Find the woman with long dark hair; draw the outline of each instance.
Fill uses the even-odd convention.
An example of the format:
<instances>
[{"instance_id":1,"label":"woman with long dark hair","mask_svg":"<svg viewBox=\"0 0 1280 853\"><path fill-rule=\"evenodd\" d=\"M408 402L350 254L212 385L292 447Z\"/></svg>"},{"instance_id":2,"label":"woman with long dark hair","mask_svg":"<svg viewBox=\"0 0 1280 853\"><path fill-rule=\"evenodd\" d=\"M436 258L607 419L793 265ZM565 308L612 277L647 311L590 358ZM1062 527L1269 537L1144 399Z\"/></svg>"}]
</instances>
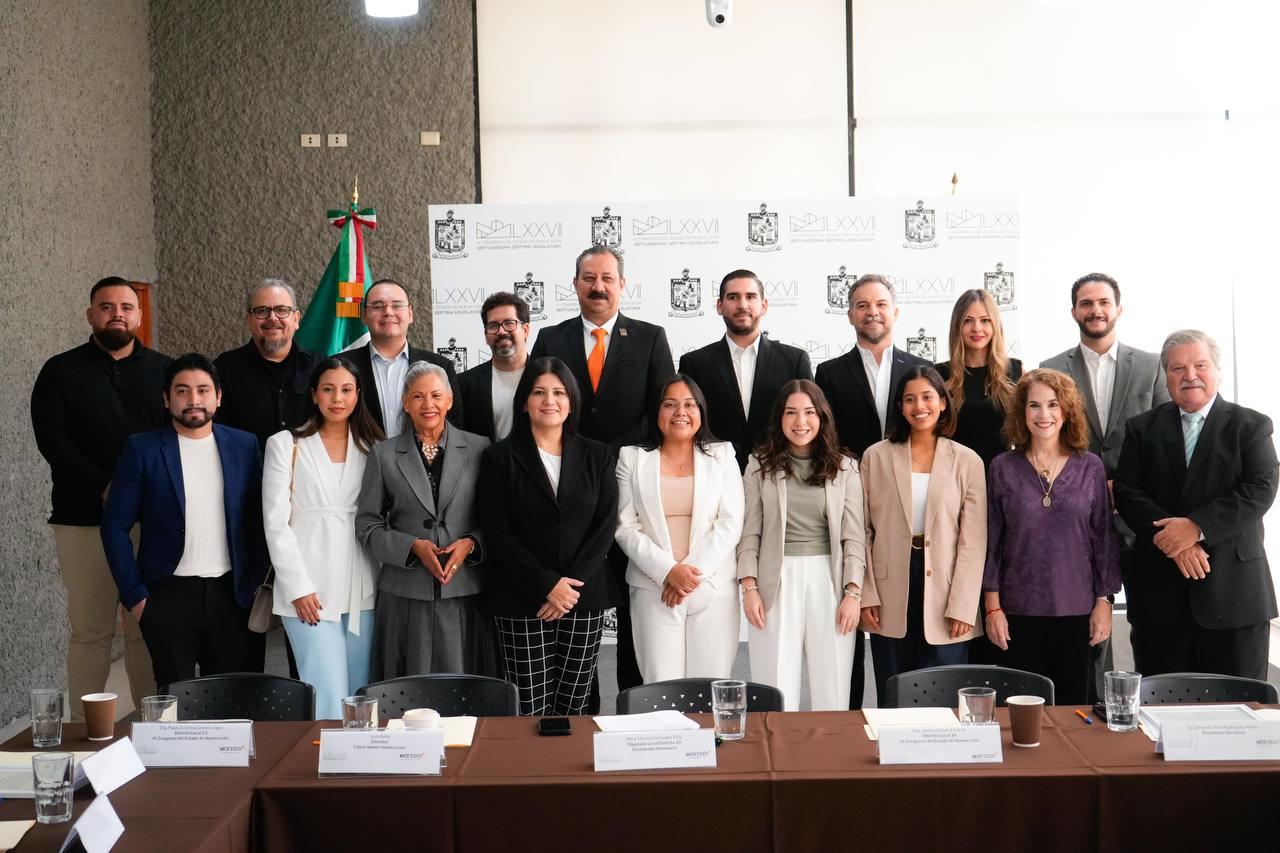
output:
<instances>
[{"instance_id":1,"label":"woman with long dark hair","mask_svg":"<svg viewBox=\"0 0 1280 853\"><path fill-rule=\"evenodd\" d=\"M319 719L340 719L340 700L368 682L376 584L370 562L355 537L353 522L368 451L383 435L362 401L358 369L343 357L329 357L311 371L309 386L313 403L309 419L295 431L282 430L267 439L262 488L265 533L275 575L273 612L281 617L296 658L300 677L316 688L316 714Z\"/></svg>"},{"instance_id":2,"label":"woman with long dark hair","mask_svg":"<svg viewBox=\"0 0 1280 853\"><path fill-rule=\"evenodd\" d=\"M765 440L753 452L744 475L746 510L742 538L737 548L738 574L749 631L752 679L781 689L787 710L798 710L801 684L801 657L805 658L813 710L846 710L849 706L850 682L865 563L862 489L856 461L840 449L829 404L819 386L807 380L791 380L782 387L776 400Z\"/></svg>"},{"instance_id":3,"label":"woman with long dark hair","mask_svg":"<svg viewBox=\"0 0 1280 853\"><path fill-rule=\"evenodd\" d=\"M708 427L705 398L694 379L678 373L659 386L646 444L621 448L617 468L619 511L616 541L629 560L627 572L636 657L645 683L688 677L728 677L738 647L739 613L735 551L743 527L743 488L732 444L717 441Z\"/></svg>"},{"instance_id":4,"label":"woman with long dark hair","mask_svg":"<svg viewBox=\"0 0 1280 853\"><path fill-rule=\"evenodd\" d=\"M518 689L520 714L535 716L581 714L586 707L597 662L605 610L616 603L606 560L617 526L618 490L613 453L608 446L577 434L581 394L571 371L558 357L530 359L513 395L514 429L506 439L484 452L479 483L486 500L480 505L487 539L493 554L493 580L487 599L489 610L495 615L508 678Z\"/></svg>"}]
</instances>

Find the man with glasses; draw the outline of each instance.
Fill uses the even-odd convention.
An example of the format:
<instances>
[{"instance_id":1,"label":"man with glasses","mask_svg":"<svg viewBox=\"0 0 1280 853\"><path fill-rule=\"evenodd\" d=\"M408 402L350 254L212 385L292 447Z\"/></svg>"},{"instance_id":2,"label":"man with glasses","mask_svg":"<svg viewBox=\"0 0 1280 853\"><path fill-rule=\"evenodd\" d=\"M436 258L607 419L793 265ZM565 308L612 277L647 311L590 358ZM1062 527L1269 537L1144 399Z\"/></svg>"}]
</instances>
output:
<instances>
[{"instance_id":1,"label":"man with glasses","mask_svg":"<svg viewBox=\"0 0 1280 853\"><path fill-rule=\"evenodd\" d=\"M349 350L346 354L361 372L361 388L369 411L389 439L402 432L402 403L405 376L411 363L423 361L440 366L448 376L454 403L447 416L449 422L462 428L465 407L452 361L432 351L411 346L408 341L408 330L414 320L414 313L405 288L393 279L380 279L369 288L363 302L363 318L371 336L369 344Z\"/></svg>"},{"instance_id":2,"label":"man with glasses","mask_svg":"<svg viewBox=\"0 0 1280 853\"><path fill-rule=\"evenodd\" d=\"M482 305L481 313L486 345L492 353L491 359L463 373L458 377L466 410L464 427L467 431L486 436L496 443L511 433L514 418L513 405L514 392L523 374L528 357L526 344L530 329L530 307L520 296L509 292L497 292L489 296Z\"/></svg>"}]
</instances>

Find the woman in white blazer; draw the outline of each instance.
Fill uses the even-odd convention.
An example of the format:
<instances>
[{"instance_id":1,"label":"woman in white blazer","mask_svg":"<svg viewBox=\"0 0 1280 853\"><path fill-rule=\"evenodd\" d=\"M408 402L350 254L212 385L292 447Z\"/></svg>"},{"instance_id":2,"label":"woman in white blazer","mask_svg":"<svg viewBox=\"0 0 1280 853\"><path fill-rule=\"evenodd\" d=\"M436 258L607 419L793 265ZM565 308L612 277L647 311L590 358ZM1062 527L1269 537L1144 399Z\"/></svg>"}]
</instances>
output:
<instances>
[{"instance_id":1,"label":"woman in white blazer","mask_svg":"<svg viewBox=\"0 0 1280 853\"><path fill-rule=\"evenodd\" d=\"M629 586L633 636L638 665L645 683L690 677L728 677L737 653L740 608L736 584L735 549L742 530L744 502L743 488L732 444L715 440L709 429L704 395L692 379L679 373L660 385L647 444L621 448L618 464L619 515L616 542L629 559L626 577Z\"/></svg>"},{"instance_id":2,"label":"woman in white blazer","mask_svg":"<svg viewBox=\"0 0 1280 853\"><path fill-rule=\"evenodd\" d=\"M781 689L786 710L799 710L802 655L806 659L812 710L847 710L863 579L866 567L863 493L856 460L840 451L830 406L819 386L807 380L791 380L782 387L775 402L766 439L754 450L744 474L746 507L743 535L737 549L738 576L743 592L743 609L750 625L749 646L752 679Z\"/></svg>"},{"instance_id":3,"label":"woman in white blazer","mask_svg":"<svg viewBox=\"0 0 1280 853\"><path fill-rule=\"evenodd\" d=\"M300 677L315 687L317 719L340 719L340 700L368 682L376 583L370 562L355 537L354 518L368 450L383 435L362 402L358 369L343 357L331 357L317 364L309 379L314 408L308 421L296 431L285 430L271 436L266 444L262 493L265 534L275 575L273 612L280 615L296 658Z\"/></svg>"}]
</instances>

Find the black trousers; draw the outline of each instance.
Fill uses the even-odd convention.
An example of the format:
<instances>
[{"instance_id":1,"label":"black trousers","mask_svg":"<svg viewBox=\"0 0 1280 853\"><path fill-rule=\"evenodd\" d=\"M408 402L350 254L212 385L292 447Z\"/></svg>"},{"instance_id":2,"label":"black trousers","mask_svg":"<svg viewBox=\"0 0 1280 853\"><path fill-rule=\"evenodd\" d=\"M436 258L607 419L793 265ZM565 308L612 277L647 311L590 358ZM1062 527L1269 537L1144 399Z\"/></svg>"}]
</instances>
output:
<instances>
[{"instance_id":1,"label":"black trousers","mask_svg":"<svg viewBox=\"0 0 1280 853\"><path fill-rule=\"evenodd\" d=\"M616 658L616 676L618 692L644 684L636 659L629 602L629 587L625 578L628 559L624 552L615 544L607 554L610 572L617 591L616 619L617 623ZM588 714L600 714L601 696L598 669L592 675L590 693L586 708Z\"/></svg>"},{"instance_id":2,"label":"black trousers","mask_svg":"<svg viewBox=\"0 0 1280 853\"><path fill-rule=\"evenodd\" d=\"M1088 684L1091 674L1091 652L1089 644L1089 615L1049 617L1007 614L1010 636L1009 646L998 663L1003 666L1037 673L1048 677L1053 681L1055 689L1055 703L1059 705L1084 705L1088 697Z\"/></svg>"},{"instance_id":3,"label":"black trousers","mask_svg":"<svg viewBox=\"0 0 1280 853\"><path fill-rule=\"evenodd\" d=\"M176 577L152 583L139 625L151 657L157 686L163 689L171 683L195 677L198 664L200 676L230 672L251 671L254 634L247 627L248 612L235 600L233 574L228 573L218 578Z\"/></svg>"},{"instance_id":4,"label":"black trousers","mask_svg":"<svg viewBox=\"0 0 1280 853\"><path fill-rule=\"evenodd\" d=\"M1135 661L1140 661L1140 672L1147 675L1175 672L1196 672L1228 675L1266 680L1268 667L1269 622L1239 628L1225 629L1204 628L1189 617L1186 622L1175 625L1136 622L1137 631L1134 640Z\"/></svg>"}]
</instances>

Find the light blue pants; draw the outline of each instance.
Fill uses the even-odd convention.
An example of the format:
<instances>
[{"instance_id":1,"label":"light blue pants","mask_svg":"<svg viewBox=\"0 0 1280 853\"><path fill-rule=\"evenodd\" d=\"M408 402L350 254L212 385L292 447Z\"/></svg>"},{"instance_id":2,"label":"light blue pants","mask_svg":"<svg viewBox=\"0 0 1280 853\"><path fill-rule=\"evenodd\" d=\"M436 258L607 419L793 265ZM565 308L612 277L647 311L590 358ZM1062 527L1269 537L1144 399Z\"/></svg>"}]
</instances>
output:
<instances>
[{"instance_id":1,"label":"light blue pants","mask_svg":"<svg viewBox=\"0 0 1280 853\"><path fill-rule=\"evenodd\" d=\"M320 621L316 626L306 624L296 617L284 616L282 622L295 656L300 678L313 686L316 692L316 719L341 719L341 700L368 683L373 635L373 610L359 612L359 636L348 632L350 614L344 614L339 622Z\"/></svg>"}]
</instances>

